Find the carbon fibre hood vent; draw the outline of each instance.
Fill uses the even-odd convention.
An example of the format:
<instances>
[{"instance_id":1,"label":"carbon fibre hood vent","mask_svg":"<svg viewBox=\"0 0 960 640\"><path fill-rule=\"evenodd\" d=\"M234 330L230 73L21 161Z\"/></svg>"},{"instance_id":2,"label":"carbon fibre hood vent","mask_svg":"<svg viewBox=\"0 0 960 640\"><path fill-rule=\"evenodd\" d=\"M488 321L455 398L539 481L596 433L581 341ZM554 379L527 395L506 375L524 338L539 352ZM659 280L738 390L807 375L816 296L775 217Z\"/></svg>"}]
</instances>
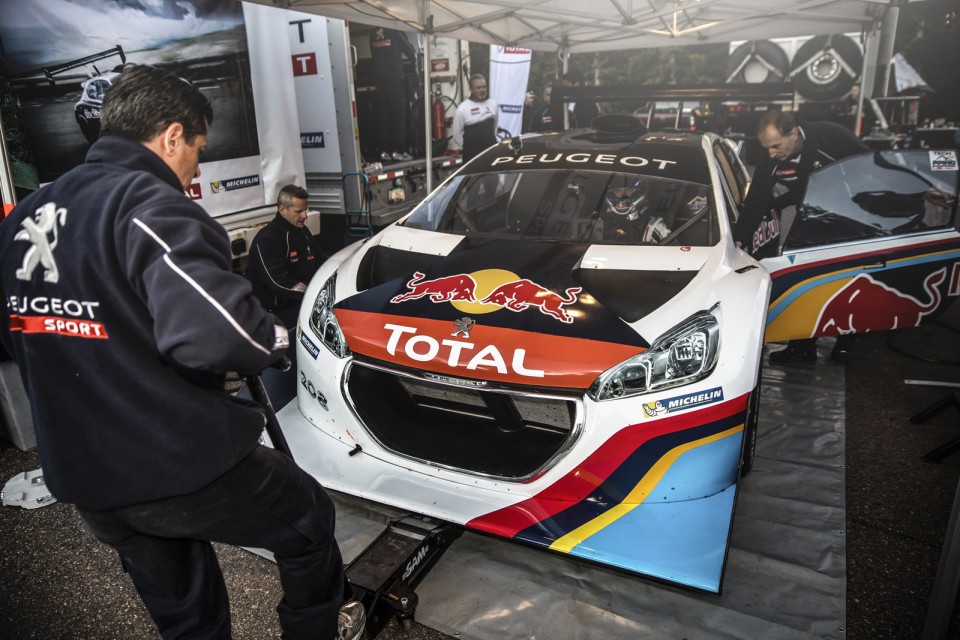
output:
<instances>
[{"instance_id":1,"label":"carbon fibre hood vent","mask_svg":"<svg viewBox=\"0 0 960 640\"><path fill-rule=\"evenodd\" d=\"M443 259L443 256L406 251L378 245L365 252L358 269L356 285L357 291L363 291L397 278L408 276L411 272L427 268Z\"/></svg>"},{"instance_id":2,"label":"carbon fibre hood vent","mask_svg":"<svg viewBox=\"0 0 960 640\"><path fill-rule=\"evenodd\" d=\"M577 268L574 272L574 279L601 304L609 309L629 324L639 320L662 306L675 296L691 282L698 272L694 271L644 271L601 269L585 269Z\"/></svg>"}]
</instances>

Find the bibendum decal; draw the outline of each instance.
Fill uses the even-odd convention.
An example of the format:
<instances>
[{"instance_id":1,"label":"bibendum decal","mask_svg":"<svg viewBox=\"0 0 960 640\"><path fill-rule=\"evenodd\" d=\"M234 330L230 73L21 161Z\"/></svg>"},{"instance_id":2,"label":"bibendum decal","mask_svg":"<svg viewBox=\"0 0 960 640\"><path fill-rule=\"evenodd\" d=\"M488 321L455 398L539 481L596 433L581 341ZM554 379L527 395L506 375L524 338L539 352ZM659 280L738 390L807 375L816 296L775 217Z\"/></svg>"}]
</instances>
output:
<instances>
[{"instance_id":1,"label":"bibendum decal","mask_svg":"<svg viewBox=\"0 0 960 640\"><path fill-rule=\"evenodd\" d=\"M44 270L43 278L45 282L58 283L60 274L53 254L58 242L59 228L65 224L67 213L66 208L57 208L56 203L50 202L37 209L33 218L27 217L21 222L22 229L15 234L14 239L32 243L24 256L22 266L15 273L17 279L27 281L31 279L36 268L40 265Z\"/></svg>"}]
</instances>

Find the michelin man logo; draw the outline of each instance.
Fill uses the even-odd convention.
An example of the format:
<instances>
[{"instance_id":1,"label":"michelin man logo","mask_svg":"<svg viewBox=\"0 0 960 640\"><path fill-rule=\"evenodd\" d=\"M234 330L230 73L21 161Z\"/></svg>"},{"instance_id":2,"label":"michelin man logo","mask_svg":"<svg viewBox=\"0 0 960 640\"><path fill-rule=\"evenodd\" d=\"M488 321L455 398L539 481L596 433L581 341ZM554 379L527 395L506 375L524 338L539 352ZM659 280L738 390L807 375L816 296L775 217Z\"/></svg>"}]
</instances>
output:
<instances>
[{"instance_id":1,"label":"michelin man logo","mask_svg":"<svg viewBox=\"0 0 960 640\"><path fill-rule=\"evenodd\" d=\"M644 403L643 406L644 411L648 417L653 417L665 414L668 412L668 411L661 401Z\"/></svg>"},{"instance_id":2,"label":"michelin man logo","mask_svg":"<svg viewBox=\"0 0 960 640\"><path fill-rule=\"evenodd\" d=\"M59 271L53 256L53 252L58 242L59 227L64 226L67 213L66 208L57 208L54 202L49 202L36 210L33 218L26 217L21 224L22 229L14 235L15 240L29 241L32 245L25 254L21 268L16 271L15 275L19 280L29 281L38 265L42 266L44 270L44 282L57 283L59 279Z\"/></svg>"}]
</instances>

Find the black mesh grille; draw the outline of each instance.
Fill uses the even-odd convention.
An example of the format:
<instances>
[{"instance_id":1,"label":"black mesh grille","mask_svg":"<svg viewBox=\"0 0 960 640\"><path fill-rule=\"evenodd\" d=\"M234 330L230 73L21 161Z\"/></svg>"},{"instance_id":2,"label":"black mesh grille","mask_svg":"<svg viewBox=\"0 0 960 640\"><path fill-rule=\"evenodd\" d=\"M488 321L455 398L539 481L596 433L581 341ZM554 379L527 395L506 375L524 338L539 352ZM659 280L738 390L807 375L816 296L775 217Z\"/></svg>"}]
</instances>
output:
<instances>
[{"instance_id":1,"label":"black mesh grille","mask_svg":"<svg viewBox=\"0 0 960 640\"><path fill-rule=\"evenodd\" d=\"M354 407L369 432L383 446L399 454L428 462L469 472L511 479L523 479L543 468L556 454L569 446L576 435L578 403L575 398L547 397L458 386L389 372L355 363L350 370L347 388Z\"/></svg>"}]
</instances>

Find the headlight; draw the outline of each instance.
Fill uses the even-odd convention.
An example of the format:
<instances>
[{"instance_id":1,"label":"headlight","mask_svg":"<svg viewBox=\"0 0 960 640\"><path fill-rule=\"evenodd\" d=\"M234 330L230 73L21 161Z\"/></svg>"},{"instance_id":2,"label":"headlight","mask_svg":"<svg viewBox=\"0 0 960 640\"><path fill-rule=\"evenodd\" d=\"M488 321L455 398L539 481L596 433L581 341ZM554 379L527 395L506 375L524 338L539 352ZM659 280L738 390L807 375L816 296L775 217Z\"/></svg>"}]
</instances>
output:
<instances>
[{"instance_id":1,"label":"headlight","mask_svg":"<svg viewBox=\"0 0 960 640\"><path fill-rule=\"evenodd\" d=\"M335 295L336 273L325 282L316 299L309 320L309 326L322 343L338 358L344 358L351 355L333 310Z\"/></svg>"},{"instance_id":2,"label":"headlight","mask_svg":"<svg viewBox=\"0 0 960 640\"><path fill-rule=\"evenodd\" d=\"M716 366L719 348L719 323L713 312L719 307L715 307L709 312L699 312L678 325L656 340L650 349L619 364L600 375L587 393L593 400L601 401L632 396L666 388L689 384L708 376Z\"/></svg>"}]
</instances>

